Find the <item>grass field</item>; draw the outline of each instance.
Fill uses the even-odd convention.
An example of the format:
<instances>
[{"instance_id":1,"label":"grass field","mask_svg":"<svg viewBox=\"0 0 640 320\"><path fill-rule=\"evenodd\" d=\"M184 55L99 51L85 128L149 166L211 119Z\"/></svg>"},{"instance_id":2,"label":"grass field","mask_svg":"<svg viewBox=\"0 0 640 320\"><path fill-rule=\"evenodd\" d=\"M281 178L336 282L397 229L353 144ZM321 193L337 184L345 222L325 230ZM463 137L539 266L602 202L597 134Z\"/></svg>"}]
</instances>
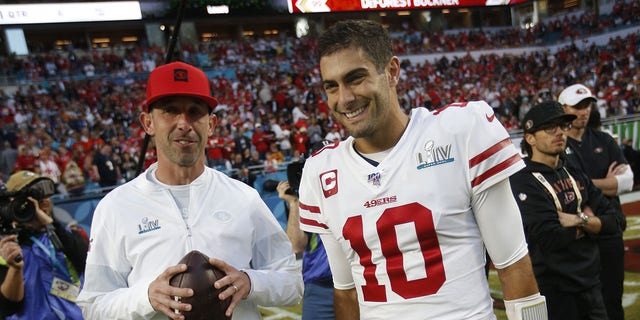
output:
<instances>
[{"instance_id":1,"label":"grass field","mask_svg":"<svg viewBox=\"0 0 640 320\"><path fill-rule=\"evenodd\" d=\"M625 260L625 277L623 303L625 310L625 320L640 320L640 200L632 203L627 203L623 205L623 209L627 217L627 229L624 234L624 238L626 247ZM301 312L301 305L288 308L265 308L261 309L264 320L274 320L279 319L286 320L299 320ZM489 276L489 283L493 298L497 301L495 311L498 320L507 320L504 310L501 307L502 294L496 270L491 270Z\"/></svg>"}]
</instances>

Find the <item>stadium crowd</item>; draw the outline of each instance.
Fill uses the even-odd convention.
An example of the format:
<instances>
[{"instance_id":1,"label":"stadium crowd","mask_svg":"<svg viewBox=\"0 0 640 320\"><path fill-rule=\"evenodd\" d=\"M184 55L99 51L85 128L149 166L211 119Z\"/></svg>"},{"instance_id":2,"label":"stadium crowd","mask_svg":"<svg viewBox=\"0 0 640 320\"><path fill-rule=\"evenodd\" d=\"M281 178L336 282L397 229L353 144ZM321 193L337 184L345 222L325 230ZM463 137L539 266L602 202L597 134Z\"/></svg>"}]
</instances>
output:
<instances>
[{"instance_id":1,"label":"stadium crowd","mask_svg":"<svg viewBox=\"0 0 640 320\"><path fill-rule=\"evenodd\" d=\"M68 50L34 54L27 57L0 57L0 75L23 79L16 93L0 92L0 111L2 150L0 154L0 168L4 181L15 170L31 170L48 177L58 184L60 193L80 192L87 186L106 187L134 178L144 135L136 117L145 95L144 85L148 71L163 63L165 50L154 47L133 47L101 51ZM561 89L572 83L583 83L594 90L598 97L597 107L601 117L636 113L640 104L640 68L638 64L640 39L635 32L624 38L612 38L606 46L581 46L579 39L617 27L639 24L640 1L617 1L612 14L597 18L589 11L550 19L529 30L515 28L489 32L471 31L426 34L405 29L394 32L397 52L408 54L442 52L549 44L549 41L571 41L556 52L534 51L520 55L487 54L475 59L468 55L462 58L443 58L433 63L413 64L407 60L403 60L399 94L402 107L407 110L418 107L433 109L456 101L487 100L508 130L518 130L521 118L536 102L556 97ZM213 95L221 102L215 111L220 120L206 150L210 166L216 167L252 185L257 174L274 171L282 164L306 154L313 143L342 138L345 131L330 118L323 96L315 53L315 40L281 37L234 41L220 40L200 43L197 47L182 46L179 59L202 68L210 75ZM153 145L146 149L144 168L155 160Z\"/></svg>"}]
</instances>

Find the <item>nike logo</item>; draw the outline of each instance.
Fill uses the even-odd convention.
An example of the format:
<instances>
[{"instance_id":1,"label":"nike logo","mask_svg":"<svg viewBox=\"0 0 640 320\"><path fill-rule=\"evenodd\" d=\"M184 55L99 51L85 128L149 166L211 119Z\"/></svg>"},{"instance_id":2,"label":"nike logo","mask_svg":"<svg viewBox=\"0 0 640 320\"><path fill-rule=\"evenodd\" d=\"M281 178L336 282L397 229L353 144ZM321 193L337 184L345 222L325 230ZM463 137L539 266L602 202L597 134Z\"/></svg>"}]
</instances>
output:
<instances>
[{"instance_id":1,"label":"nike logo","mask_svg":"<svg viewBox=\"0 0 640 320\"><path fill-rule=\"evenodd\" d=\"M490 116L489 116L485 114L486 119L490 122L492 122L493 121L495 117L495 113L493 114Z\"/></svg>"}]
</instances>

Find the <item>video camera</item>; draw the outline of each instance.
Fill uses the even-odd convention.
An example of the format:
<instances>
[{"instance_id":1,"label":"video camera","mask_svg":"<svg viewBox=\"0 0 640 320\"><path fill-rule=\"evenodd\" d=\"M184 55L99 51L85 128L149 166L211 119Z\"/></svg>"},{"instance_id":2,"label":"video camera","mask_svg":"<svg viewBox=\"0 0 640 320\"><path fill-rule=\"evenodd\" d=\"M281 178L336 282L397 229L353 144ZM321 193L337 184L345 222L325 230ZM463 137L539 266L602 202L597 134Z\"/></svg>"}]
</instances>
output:
<instances>
[{"instance_id":1,"label":"video camera","mask_svg":"<svg viewBox=\"0 0 640 320\"><path fill-rule=\"evenodd\" d=\"M305 162L305 158L300 157L300 159L293 161L287 165L286 171L287 175L287 179L291 187L284 192L290 195L298 196L298 191L302 177L302 173ZM263 184L263 189L268 192L275 192L277 189L278 181L271 179L266 179ZM335 142L326 140L322 140L312 145L309 152L312 153L324 147Z\"/></svg>"},{"instance_id":2,"label":"video camera","mask_svg":"<svg viewBox=\"0 0 640 320\"><path fill-rule=\"evenodd\" d=\"M298 191L301 180L303 166L304 168L305 159L301 159L291 163L287 165L287 179L289 183L290 188L285 191L285 193L291 195L298 196Z\"/></svg>"},{"instance_id":3,"label":"video camera","mask_svg":"<svg viewBox=\"0 0 640 320\"><path fill-rule=\"evenodd\" d=\"M55 185L51 179L39 179L34 183L17 191L7 191L5 184L0 187L0 227L4 230L6 225L14 221L20 223L28 222L34 219L36 214L35 205L27 198L31 197L37 200L41 200L55 194Z\"/></svg>"},{"instance_id":4,"label":"video camera","mask_svg":"<svg viewBox=\"0 0 640 320\"><path fill-rule=\"evenodd\" d=\"M305 161L304 157L299 160L291 163L287 166L287 179L291 188L287 190L286 189L285 193L292 195L298 196L298 191L300 184L302 176L302 172L304 165ZM322 140L312 145L309 151L311 154L324 147L335 142L328 140Z\"/></svg>"}]
</instances>

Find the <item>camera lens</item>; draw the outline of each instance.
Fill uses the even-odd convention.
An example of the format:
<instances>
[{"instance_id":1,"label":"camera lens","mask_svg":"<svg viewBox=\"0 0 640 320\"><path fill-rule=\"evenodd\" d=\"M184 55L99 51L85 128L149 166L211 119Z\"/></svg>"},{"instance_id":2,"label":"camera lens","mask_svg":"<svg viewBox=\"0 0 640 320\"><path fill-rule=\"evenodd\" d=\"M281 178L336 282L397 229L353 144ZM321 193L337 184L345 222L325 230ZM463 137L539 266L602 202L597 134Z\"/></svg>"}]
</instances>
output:
<instances>
[{"instance_id":1,"label":"camera lens","mask_svg":"<svg viewBox=\"0 0 640 320\"><path fill-rule=\"evenodd\" d=\"M18 197L11 202L9 207L12 210L15 221L23 223L31 221L35 216L35 206L30 200L25 197Z\"/></svg>"}]
</instances>

